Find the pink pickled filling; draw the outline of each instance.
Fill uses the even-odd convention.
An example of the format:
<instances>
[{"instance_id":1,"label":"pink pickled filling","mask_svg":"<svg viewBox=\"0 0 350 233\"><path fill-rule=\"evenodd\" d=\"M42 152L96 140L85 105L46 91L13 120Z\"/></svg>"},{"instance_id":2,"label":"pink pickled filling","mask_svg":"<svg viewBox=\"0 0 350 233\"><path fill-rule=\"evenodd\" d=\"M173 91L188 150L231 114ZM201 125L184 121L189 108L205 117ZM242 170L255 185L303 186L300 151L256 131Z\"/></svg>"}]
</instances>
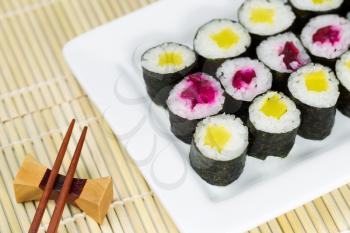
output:
<instances>
[{"instance_id":1,"label":"pink pickled filling","mask_svg":"<svg viewBox=\"0 0 350 233\"><path fill-rule=\"evenodd\" d=\"M239 90L243 88L247 88L256 76L255 70L251 68L246 68L236 72L232 80L232 84L234 88Z\"/></svg>"},{"instance_id":2,"label":"pink pickled filling","mask_svg":"<svg viewBox=\"0 0 350 233\"><path fill-rule=\"evenodd\" d=\"M287 68L290 70L294 71L301 67L303 64L303 62L298 59L300 52L299 50L292 41L288 41L290 42L286 42L282 50L279 55L283 55L283 61Z\"/></svg>"},{"instance_id":3,"label":"pink pickled filling","mask_svg":"<svg viewBox=\"0 0 350 233\"><path fill-rule=\"evenodd\" d=\"M330 43L333 45L338 42L340 41L340 31L337 27L333 26L327 26L317 30L315 34L313 36L313 41L314 43L319 42L323 44L324 43Z\"/></svg>"},{"instance_id":4,"label":"pink pickled filling","mask_svg":"<svg viewBox=\"0 0 350 233\"><path fill-rule=\"evenodd\" d=\"M206 104L214 102L215 98L217 92L216 87L213 86L210 80L207 80L203 74L201 73L195 73L197 74L190 75L186 81L190 84L189 85L180 95L183 99L192 101L191 102L191 108L194 109L194 107L198 104Z\"/></svg>"}]
</instances>

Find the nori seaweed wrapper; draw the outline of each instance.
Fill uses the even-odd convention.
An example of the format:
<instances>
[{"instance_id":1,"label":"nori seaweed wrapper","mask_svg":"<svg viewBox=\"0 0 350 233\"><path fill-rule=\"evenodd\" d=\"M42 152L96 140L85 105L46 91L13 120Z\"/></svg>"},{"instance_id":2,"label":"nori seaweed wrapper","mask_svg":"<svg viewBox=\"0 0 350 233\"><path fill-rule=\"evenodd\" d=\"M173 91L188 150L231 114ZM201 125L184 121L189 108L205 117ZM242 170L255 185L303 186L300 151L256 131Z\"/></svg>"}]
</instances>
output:
<instances>
[{"instance_id":1,"label":"nori seaweed wrapper","mask_svg":"<svg viewBox=\"0 0 350 233\"><path fill-rule=\"evenodd\" d=\"M225 61L233 59L239 57L243 57L248 56L252 57L252 54L256 54L254 53L256 52L253 53L253 49L249 49L252 47L249 47L245 52L237 56L226 58L212 59L206 58L202 56L195 51L197 55L198 59L198 62L200 71L208 74L216 78L216 73L218 69Z\"/></svg>"},{"instance_id":2,"label":"nori seaweed wrapper","mask_svg":"<svg viewBox=\"0 0 350 233\"><path fill-rule=\"evenodd\" d=\"M340 91L340 96L337 103L337 107L339 111L343 114L348 117L350 117L350 92L341 84L339 85Z\"/></svg>"},{"instance_id":3,"label":"nori seaweed wrapper","mask_svg":"<svg viewBox=\"0 0 350 233\"><path fill-rule=\"evenodd\" d=\"M301 124L299 128L298 134L302 137L306 139L315 140L322 140L328 137L331 133L335 122L336 110L336 106L328 108L319 108L310 106L303 103L291 95L290 96L296 104L298 109L301 111Z\"/></svg>"},{"instance_id":4,"label":"nori seaweed wrapper","mask_svg":"<svg viewBox=\"0 0 350 233\"><path fill-rule=\"evenodd\" d=\"M176 115L173 112L169 111L169 117L171 126L171 130L174 135L179 139L185 143L190 144L192 140L194 133L198 123L201 119L195 120L189 120Z\"/></svg>"},{"instance_id":5,"label":"nori seaweed wrapper","mask_svg":"<svg viewBox=\"0 0 350 233\"><path fill-rule=\"evenodd\" d=\"M254 157L259 159L264 160L269 156L284 158L288 156L294 145L296 137L298 132L298 128L286 133L270 133L258 130L254 126L248 118L248 124L247 122L248 128L250 133L249 142L248 156Z\"/></svg>"},{"instance_id":6,"label":"nori seaweed wrapper","mask_svg":"<svg viewBox=\"0 0 350 233\"><path fill-rule=\"evenodd\" d=\"M155 73L144 68L143 69L143 77L146 84L147 93L155 104L159 105L166 108L166 101L169 95L169 93L175 85L181 81L185 76L198 70L198 57L192 65L181 70L175 73L165 74L161 74Z\"/></svg>"},{"instance_id":7,"label":"nori seaweed wrapper","mask_svg":"<svg viewBox=\"0 0 350 233\"><path fill-rule=\"evenodd\" d=\"M223 108L223 112L227 114L233 114L238 117L244 122L246 122L248 118L249 106L252 103L245 101L237 100L227 93L225 91L225 100Z\"/></svg>"},{"instance_id":8,"label":"nori seaweed wrapper","mask_svg":"<svg viewBox=\"0 0 350 233\"><path fill-rule=\"evenodd\" d=\"M314 55L310 53L309 52L312 62L314 63L318 63L328 67L332 69L332 70L336 70L335 69L336 62L341 55L339 57L333 58L329 58L321 57Z\"/></svg>"},{"instance_id":9,"label":"nori seaweed wrapper","mask_svg":"<svg viewBox=\"0 0 350 233\"><path fill-rule=\"evenodd\" d=\"M213 185L220 186L226 186L230 184L239 178L243 171L245 166L246 156L246 151L240 156L232 160L228 161L219 161L211 159L203 155L200 151L196 145L194 141L192 141L190 152L190 163L192 167L199 176L208 183Z\"/></svg>"},{"instance_id":10,"label":"nori seaweed wrapper","mask_svg":"<svg viewBox=\"0 0 350 233\"><path fill-rule=\"evenodd\" d=\"M350 11L350 1L348 0L344 0L344 1L341 7L340 6L340 10L339 14L346 18L347 18L347 16Z\"/></svg>"},{"instance_id":11,"label":"nori seaweed wrapper","mask_svg":"<svg viewBox=\"0 0 350 233\"><path fill-rule=\"evenodd\" d=\"M227 60L232 59L232 58L213 59L209 59L204 57L200 55L196 52L199 59L198 58L199 62L200 71L208 74L214 77L216 77L216 73L218 68Z\"/></svg>"},{"instance_id":12,"label":"nori seaweed wrapper","mask_svg":"<svg viewBox=\"0 0 350 233\"><path fill-rule=\"evenodd\" d=\"M270 89L272 90L280 92L287 93L288 87L287 88L288 83L288 79L291 73L282 73L275 70L272 70L270 69L273 76L272 88Z\"/></svg>"}]
</instances>

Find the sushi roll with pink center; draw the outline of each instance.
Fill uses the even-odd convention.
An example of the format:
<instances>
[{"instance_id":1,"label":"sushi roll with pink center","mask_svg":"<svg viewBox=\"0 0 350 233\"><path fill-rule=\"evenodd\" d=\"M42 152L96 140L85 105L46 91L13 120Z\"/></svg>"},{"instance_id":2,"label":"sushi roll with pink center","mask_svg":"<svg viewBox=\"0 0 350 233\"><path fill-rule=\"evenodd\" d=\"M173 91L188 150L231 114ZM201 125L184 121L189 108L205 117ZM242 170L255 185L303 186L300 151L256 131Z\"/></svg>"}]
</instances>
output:
<instances>
[{"instance_id":1,"label":"sushi roll with pink center","mask_svg":"<svg viewBox=\"0 0 350 233\"><path fill-rule=\"evenodd\" d=\"M335 63L338 57L339 57L349 49L350 45L350 21L345 18L341 17L337 15L322 15L311 19L306 25L302 31L301 36L301 40L303 44L308 50L311 54L314 61L333 68L335 67Z\"/></svg>"},{"instance_id":2,"label":"sushi roll with pink center","mask_svg":"<svg viewBox=\"0 0 350 233\"><path fill-rule=\"evenodd\" d=\"M271 89L272 83L272 75L269 69L264 64L257 60L254 60L246 57L244 58L238 58L224 62L219 68L217 72L217 77L224 88L225 92L225 97L224 112L230 114L234 114L240 117L244 122L247 118L249 105L255 97Z\"/></svg>"},{"instance_id":3,"label":"sushi roll with pink center","mask_svg":"<svg viewBox=\"0 0 350 233\"><path fill-rule=\"evenodd\" d=\"M296 21L295 27L293 29L294 32L298 34L302 29L302 25L303 25L313 17L317 16L318 15L329 14L342 13L347 4L348 0L290 0L290 4L291 4L297 16Z\"/></svg>"},{"instance_id":4,"label":"sushi roll with pink center","mask_svg":"<svg viewBox=\"0 0 350 233\"><path fill-rule=\"evenodd\" d=\"M298 38L297 38L295 34L289 32L279 35L270 37L260 43L260 44L257 48L257 55L260 60L272 70L274 79L273 80L273 89L279 91L285 91L287 88L287 84L289 75L301 67L311 62L311 58L308 54Z\"/></svg>"},{"instance_id":5,"label":"sushi roll with pink center","mask_svg":"<svg viewBox=\"0 0 350 233\"><path fill-rule=\"evenodd\" d=\"M171 126L171 130L175 136L184 142L190 144L196 127L198 122L199 121L209 116L215 115L222 111L224 102L225 101L224 92L219 82L210 75L203 73L196 73L187 76L171 90L167 103L169 111L169 115Z\"/></svg>"}]
</instances>

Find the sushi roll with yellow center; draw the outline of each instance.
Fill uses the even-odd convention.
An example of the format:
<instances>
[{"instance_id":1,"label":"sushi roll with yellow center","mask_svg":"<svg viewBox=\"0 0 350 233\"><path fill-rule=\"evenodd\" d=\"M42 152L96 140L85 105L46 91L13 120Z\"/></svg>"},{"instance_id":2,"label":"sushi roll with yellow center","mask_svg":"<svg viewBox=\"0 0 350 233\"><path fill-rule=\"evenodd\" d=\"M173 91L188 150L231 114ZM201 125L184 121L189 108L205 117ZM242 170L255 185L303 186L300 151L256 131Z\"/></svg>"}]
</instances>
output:
<instances>
[{"instance_id":1,"label":"sushi roll with yellow center","mask_svg":"<svg viewBox=\"0 0 350 233\"><path fill-rule=\"evenodd\" d=\"M245 28L240 24L231 20L227 19L216 19L211 21L200 27L195 37L194 42L194 48L200 59L200 63L202 67L202 71L214 76L218 67L227 59L236 57L245 53L250 45L251 41L249 34Z\"/></svg>"},{"instance_id":2,"label":"sushi roll with yellow center","mask_svg":"<svg viewBox=\"0 0 350 233\"><path fill-rule=\"evenodd\" d=\"M295 101L302 114L302 123L299 130L299 135L307 139L317 140L321 140L329 136L334 125L336 112L336 106L339 96L339 83L331 69L319 64L310 64L303 67L296 72L292 73L288 81L288 89L291 96Z\"/></svg>"},{"instance_id":3,"label":"sushi roll with yellow center","mask_svg":"<svg viewBox=\"0 0 350 233\"><path fill-rule=\"evenodd\" d=\"M191 147L190 156L191 165L200 177L210 184L220 186L225 186L231 183L239 177L243 171L246 158L246 152L248 144L248 130L246 126L244 126L241 120L232 115L227 115L223 114L218 116L209 117L199 122L195 132Z\"/></svg>"},{"instance_id":4,"label":"sushi roll with yellow center","mask_svg":"<svg viewBox=\"0 0 350 233\"><path fill-rule=\"evenodd\" d=\"M241 7L238 12L239 21L253 36L253 41L254 47L261 41L268 36L276 35L285 31L289 29L293 24L295 19L295 15L292 10L291 6L286 3L288 2L281 0L246 0Z\"/></svg>"},{"instance_id":5,"label":"sushi roll with yellow center","mask_svg":"<svg viewBox=\"0 0 350 233\"><path fill-rule=\"evenodd\" d=\"M301 121L300 116L300 112L293 101L282 93L271 91L263 95L257 97L249 108L249 116L248 125L251 136L249 149L248 151L248 155L254 157L265 160L269 156L281 157L282 158L287 157L294 145L297 134Z\"/></svg>"},{"instance_id":6,"label":"sushi roll with yellow center","mask_svg":"<svg viewBox=\"0 0 350 233\"><path fill-rule=\"evenodd\" d=\"M345 115L349 117L350 117L350 52L346 52L337 62L336 67L336 73L338 78L340 82L339 89L340 87L340 96L337 105L338 109Z\"/></svg>"},{"instance_id":7,"label":"sushi roll with yellow center","mask_svg":"<svg viewBox=\"0 0 350 233\"><path fill-rule=\"evenodd\" d=\"M192 72L197 68L197 57L193 50L192 50L186 46L180 44L169 42L154 47L146 51L142 56L141 60L144 80L146 84L147 91L152 100L157 104L166 107L166 100L169 94L169 92L183 77Z\"/></svg>"}]
</instances>

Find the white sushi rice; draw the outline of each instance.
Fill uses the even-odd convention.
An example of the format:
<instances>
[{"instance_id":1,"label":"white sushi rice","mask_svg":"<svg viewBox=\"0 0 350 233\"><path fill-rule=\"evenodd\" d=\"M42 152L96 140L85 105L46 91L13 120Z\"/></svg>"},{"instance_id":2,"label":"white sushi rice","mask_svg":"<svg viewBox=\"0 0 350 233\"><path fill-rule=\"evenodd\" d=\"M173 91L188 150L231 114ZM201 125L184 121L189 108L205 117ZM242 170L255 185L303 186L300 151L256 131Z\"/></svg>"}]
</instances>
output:
<instances>
[{"instance_id":1,"label":"white sushi rice","mask_svg":"<svg viewBox=\"0 0 350 233\"><path fill-rule=\"evenodd\" d=\"M291 4L296 8L300 10L308 11L321 12L333 10L339 8L344 1L345 0L332 0L330 1L326 0L322 2L324 3L314 3L314 1L312 0L290 0Z\"/></svg>"},{"instance_id":2,"label":"white sushi rice","mask_svg":"<svg viewBox=\"0 0 350 233\"><path fill-rule=\"evenodd\" d=\"M286 1L282 0L246 0L240 9L238 13L239 20L248 30L251 33L263 36L273 35L279 33L288 29L293 23L296 17L292 10L291 6L288 5ZM251 11L256 8L267 8L275 10L275 15L272 24L262 23L255 23L251 21Z\"/></svg>"},{"instance_id":3,"label":"white sushi rice","mask_svg":"<svg viewBox=\"0 0 350 233\"><path fill-rule=\"evenodd\" d=\"M292 71L288 69L286 65L283 60L285 55L281 54L280 53L284 45L288 42L293 42L298 49L300 53L299 59L303 64L307 64L311 62L310 58L302 44L295 34L290 32L270 37L260 43L256 50L258 58L266 65L273 70L282 73L291 73ZM295 64L296 69L298 65L299 64Z\"/></svg>"},{"instance_id":4,"label":"white sushi rice","mask_svg":"<svg viewBox=\"0 0 350 233\"><path fill-rule=\"evenodd\" d=\"M322 15L311 19L306 25L302 31L301 36L301 40L303 44L314 56L328 58L326 59L331 59L339 57L340 55L347 51L350 45L350 21L344 18L334 14L330 14L328 15ZM340 29L340 41L333 45L330 43L322 43L318 42L314 43L313 40L313 36L319 29L328 26L334 26Z\"/></svg>"},{"instance_id":5,"label":"white sushi rice","mask_svg":"<svg viewBox=\"0 0 350 233\"><path fill-rule=\"evenodd\" d=\"M269 69L262 63L257 60L255 60L245 57L247 58L239 58L227 61L222 64L219 68L217 72L217 76L222 84L226 92L235 99L238 100L251 102L256 96L261 94L272 88L272 75ZM252 81L247 88L236 89L232 84L232 80L236 72L246 68L254 69L256 76Z\"/></svg>"},{"instance_id":6,"label":"white sushi rice","mask_svg":"<svg viewBox=\"0 0 350 233\"><path fill-rule=\"evenodd\" d=\"M335 106L339 97L339 86L338 88L339 83L335 76L334 72L330 68L323 66L319 64L310 64L301 68L297 71L291 74L288 81L288 88L291 94L297 99L303 103L310 106L318 108L329 108ZM321 92L309 91L307 88L304 76L307 73L314 72L318 71L323 71L327 72L328 88L326 91Z\"/></svg>"},{"instance_id":7,"label":"white sushi rice","mask_svg":"<svg viewBox=\"0 0 350 233\"><path fill-rule=\"evenodd\" d=\"M204 25L199 29L196 36L194 40L194 48L197 53L202 56L209 59L213 59L230 58L235 57L245 52L251 43L251 38L247 30L240 24L228 19L215 19ZM211 37L214 34L218 33L224 29L228 28L230 29L239 36L239 41L229 49L224 49L219 47L216 43Z\"/></svg>"},{"instance_id":8,"label":"white sushi rice","mask_svg":"<svg viewBox=\"0 0 350 233\"><path fill-rule=\"evenodd\" d=\"M194 140L197 147L202 154L208 158L218 161L229 161L239 157L246 151L248 144L248 130L246 126L244 126L242 120L232 115L227 115L223 114L207 118L198 123L194 136ZM231 135L230 139L228 141L225 145L221 153L217 150L205 144L205 138L207 134L207 129L209 125L223 126Z\"/></svg>"},{"instance_id":9,"label":"white sushi rice","mask_svg":"<svg viewBox=\"0 0 350 233\"><path fill-rule=\"evenodd\" d=\"M193 50L186 46L176 43L171 42L167 42L154 47L146 51L143 55L141 59L142 67L147 70L159 74L170 74L175 73L184 69L194 64L196 60L196 56ZM166 52L175 52L181 54L183 60L183 64L179 65L171 65L159 66L159 57Z\"/></svg>"},{"instance_id":10,"label":"white sushi rice","mask_svg":"<svg viewBox=\"0 0 350 233\"><path fill-rule=\"evenodd\" d=\"M348 63L350 63L350 51L347 52L341 56L341 58L337 61L336 68L336 73L339 80L344 87L350 92L350 67L347 66Z\"/></svg>"},{"instance_id":11,"label":"white sushi rice","mask_svg":"<svg viewBox=\"0 0 350 233\"><path fill-rule=\"evenodd\" d=\"M298 109L293 101L282 93L271 91L263 95L256 98L250 106L249 109L249 119L256 129L264 132L273 133L286 133L291 131L295 129L299 126L301 122L300 115L300 110ZM287 112L279 119L270 116L266 116L261 110L267 99L278 94L286 105L287 107Z\"/></svg>"},{"instance_id":12,"label":"white sushi rice","mask_svg":"<svg viewBox=\"0 0 350 233\"><path fill-rule=\"evenodd\" d=\"M223 94L224 92L219 82L215 79L209 75L205 75L206 79L211 81L212 84L217 91L215 98L214 103L206 104L197 104L192 110L191 105L191 101L181 98L180 94L191 84L187 80L188 77L176 85L171 91L169 96L167 100L167 105L170 111L176 115L181 117L185 119L191 120L202 119L209 116L214 115L218 113L222 110L225 99Z\"/></svg>"}]
</instances>

